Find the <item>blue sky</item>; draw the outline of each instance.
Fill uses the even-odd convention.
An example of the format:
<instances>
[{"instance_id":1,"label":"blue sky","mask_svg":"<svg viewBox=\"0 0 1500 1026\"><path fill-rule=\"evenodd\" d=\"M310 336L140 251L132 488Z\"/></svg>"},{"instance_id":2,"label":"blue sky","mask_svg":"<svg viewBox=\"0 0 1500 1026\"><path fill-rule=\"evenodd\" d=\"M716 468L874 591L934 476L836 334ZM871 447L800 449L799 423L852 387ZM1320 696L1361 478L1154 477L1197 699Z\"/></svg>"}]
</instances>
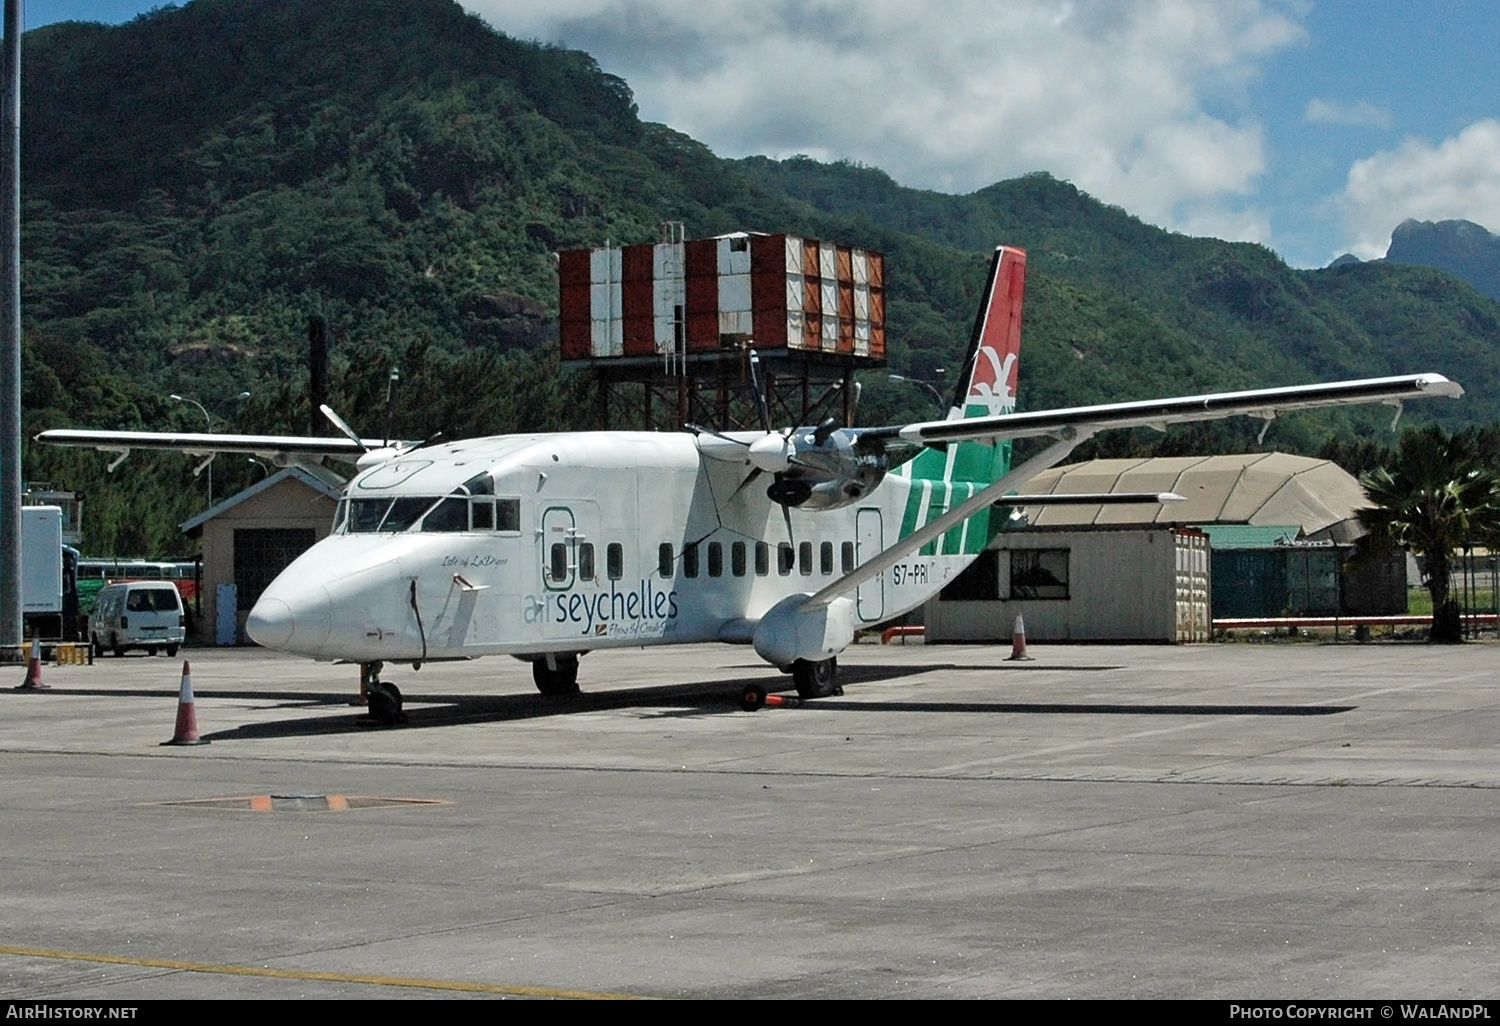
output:
<instances>
[{"instance_id":1,"label":"blue sky","mask_svg":"<svg viewBox=\"0 0 1500 1026\"><path fill-rule=\"evenodd\" d=\"M795 0L750 4L739 0L464 0L464 6L505 32L586 49L633 86L644 118L667 123L728 156L806 154L879 166L910 186L962 193L1031 170L1046 170L1153 223L1188 233L1265 243L1297 266L1321 266L1345 250L1367 258L1384 254L1392 227L1405 219L1467 218L1500 232L1500 76L1493 71L1500 42L1500 3L1457 0L1420 4L1405 0L933 0L921 5L902 0ZM73 18L118 23L158 5L130 0L27 0L27 27Z\"/></svg>"}]
</instances>

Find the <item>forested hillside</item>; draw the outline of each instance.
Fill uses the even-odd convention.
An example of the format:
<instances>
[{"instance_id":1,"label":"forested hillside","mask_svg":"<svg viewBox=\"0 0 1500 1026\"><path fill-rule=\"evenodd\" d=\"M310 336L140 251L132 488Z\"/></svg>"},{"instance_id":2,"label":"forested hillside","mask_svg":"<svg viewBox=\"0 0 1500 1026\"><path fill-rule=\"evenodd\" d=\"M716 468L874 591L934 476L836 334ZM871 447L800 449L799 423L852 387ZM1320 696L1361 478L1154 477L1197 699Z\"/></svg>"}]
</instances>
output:
<instances>
[{"instance_id":1,"label":"forested hillside","mask_svg":"<svg viewBox=\"0 0 1500 1026\"><path fill-rule=\"evenodd\" d=\"M797 232L885 250L888 262L891 371L925 378L959 359L990 248L1002 240L1031 250L1020 402L1026 408L1410 370L1443 370L1471 389L1464 403L1411 411L1455 424L1496 418L1498 305L1438 271L1378 263L1294 272L1265 249L1164 233L1046 176L1030 176L957 198L901 188L878 170L806 161L723 161L680 132L639 121L627 83L602 73L588 54L509 39L447 0L199 0L116 27L58 23L24 37L23 133L24 421L28 434L49 426L202 429L203 414L169 394L201 400L220 429L308 431L306 325L313 314L327 320L334 346L334 406L368 434L383 430L387 377L399 370L391 429L403 437L588 426L594 406L582 381L556 373L556 249L654 240L660 221L684 221L690 238L738 229ZM184 551L176 525L202 509L206 491L183 457L134 454L109 478L102 454L28 448L26 474L88 493L86 547L92 554ZM1296 417L1273 427L1265 445L1308 451L1339 431L1351 440L1389 421L1369 412ZM874 373L866 384L863 421L931 414L927 394ZM1256 426L1167 435L1169 448L1254 446ZM218 497L266 471L222 456L215 464ZM1117 451L1159 442L1159 435L1109 442Z\"/></svg>"}]
</instances>

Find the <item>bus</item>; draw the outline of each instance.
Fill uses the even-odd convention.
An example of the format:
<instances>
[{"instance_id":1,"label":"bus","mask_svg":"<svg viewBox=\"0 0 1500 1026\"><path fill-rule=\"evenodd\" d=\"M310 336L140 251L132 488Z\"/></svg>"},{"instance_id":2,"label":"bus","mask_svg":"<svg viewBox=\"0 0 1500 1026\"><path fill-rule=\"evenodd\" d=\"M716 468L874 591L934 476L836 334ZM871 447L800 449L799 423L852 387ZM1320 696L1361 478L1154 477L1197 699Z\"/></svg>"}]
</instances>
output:
<instances>
[{"instance_id":1,"label":"bus","mask_svg":"<svg viewBox=\"0 0 1500 1026\"><path fill-rule=\"evenodd\" d=\"M199 561L178 559L154 560L119 558L81 558L78 562L77 578L80 613L85 616L91 611L95 596L107 584L146 580L166 580L174 583L181 594L185 609L194 609L201 572Z\"/></svg>"}]
</instances>

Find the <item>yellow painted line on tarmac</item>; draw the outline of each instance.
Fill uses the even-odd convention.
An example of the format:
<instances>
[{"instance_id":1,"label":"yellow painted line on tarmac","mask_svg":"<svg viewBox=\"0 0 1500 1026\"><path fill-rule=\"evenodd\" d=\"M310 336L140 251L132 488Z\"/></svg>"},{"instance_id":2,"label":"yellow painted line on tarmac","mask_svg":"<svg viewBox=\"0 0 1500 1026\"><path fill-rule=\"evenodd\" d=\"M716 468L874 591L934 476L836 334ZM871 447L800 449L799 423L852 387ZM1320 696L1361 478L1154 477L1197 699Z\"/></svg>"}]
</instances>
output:
<instances>
[{"instance_id":1,"label":"yellow painted line on tarmac","mask_svg":"<svg viewBox=\"0 0 1500 1026\"><path fill-rule=\"evenodd\" d=\"M310 971L122 956L0 945L0 954L37 958L81 961L165 969L188 972L374 985L539 998L581 1000L641 1000L639 995L463 981Z\"/></svg>"}]
</instances>

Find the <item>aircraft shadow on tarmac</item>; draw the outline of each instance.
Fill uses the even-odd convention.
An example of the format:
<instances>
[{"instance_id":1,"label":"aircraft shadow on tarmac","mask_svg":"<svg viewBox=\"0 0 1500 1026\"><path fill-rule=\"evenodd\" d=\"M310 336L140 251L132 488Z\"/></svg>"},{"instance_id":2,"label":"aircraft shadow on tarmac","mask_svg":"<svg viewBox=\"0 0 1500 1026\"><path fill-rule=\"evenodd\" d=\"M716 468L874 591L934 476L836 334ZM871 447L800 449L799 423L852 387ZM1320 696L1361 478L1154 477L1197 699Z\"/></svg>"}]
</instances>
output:
<instances>
[{"instance_id":1,"label":"aircraft shadow on tarmac","mask_svg":"<svg viewBox=\"0 0 1500 1026\"><path fill-rule=\"evenodd\" d=\"M348 715L307 717L248 724L221 730L203 730L202 738L218 741L355 733L381 729L419 729L488 722L504 722L599 711L637 709L660 718L683 718L741 712L745 690L753 684L774 694L793 691L790 677L758 676L718 681L588 692L551 698L537 694L457 695L421 691L421 680L403 678L407 723L394 727L380 727L361 709L351 707L352 693L195 689L196 699L279 703L269 709L349 708ZM854 701L826 698L798 704L803 711L926 712L963 713L1183 716L1325 716L1350 711L1355 706L1191 703L1177 704L885 700ZM853 686L938 672L970 674L981 671L1008 672L1033 666L979 667L944 664L905 664L898 666L867 665L840 667L840 683ZM109 689L51 688L46 694L103 697L176 698L176 689ZM1046 667L1033 669L1097 670L1111 667Z\"/></svg>"}]
</instances>

